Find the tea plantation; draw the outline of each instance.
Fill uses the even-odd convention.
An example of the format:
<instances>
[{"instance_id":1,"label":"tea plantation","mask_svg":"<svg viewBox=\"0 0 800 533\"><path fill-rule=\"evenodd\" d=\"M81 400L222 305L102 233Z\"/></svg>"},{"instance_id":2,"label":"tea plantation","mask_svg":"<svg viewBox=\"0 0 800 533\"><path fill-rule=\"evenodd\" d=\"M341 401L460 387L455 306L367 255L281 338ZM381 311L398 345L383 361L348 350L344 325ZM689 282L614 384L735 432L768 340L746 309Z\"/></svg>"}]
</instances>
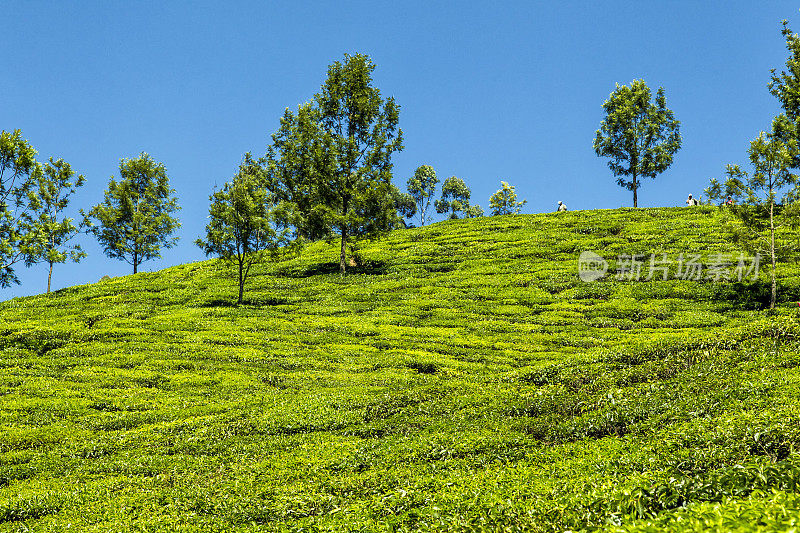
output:
<instances>
[{"instance_id":1,"label":"tea plantation","mask_svg":"<svg viewBox=\"0 0 800 533\"><path fill-rule=\"evenodd\" d=\"M669 279L615 280L619 254L702 254L703 258L736 251L722 233L718 208L700 208L593 211L457 220L396 232L362 247L360 265L341 278L336 247L320 243L256 269L238 308L233 268L211 260L0 303L0 531L554 531L577 530L644 531L798 531L800 527L800 267L788 262L779 265L779 307L773 314L762 309L768 295L765 261L760 284ZM578 277L578 255L588 249L610 259L610 274L588 284Z\"/></svg>"}]
</instances>

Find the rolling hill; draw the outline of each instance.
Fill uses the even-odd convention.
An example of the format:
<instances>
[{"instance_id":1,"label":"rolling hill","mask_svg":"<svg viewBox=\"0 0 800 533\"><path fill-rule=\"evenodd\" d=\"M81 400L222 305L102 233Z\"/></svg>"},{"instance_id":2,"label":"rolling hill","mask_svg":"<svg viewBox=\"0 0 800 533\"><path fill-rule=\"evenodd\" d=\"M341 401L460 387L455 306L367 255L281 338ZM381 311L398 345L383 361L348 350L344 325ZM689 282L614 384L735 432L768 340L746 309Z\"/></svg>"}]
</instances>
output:
<instances>
[{"instance_id":1,"label":"rolling hill","mask_svg":"<svg viewBox=\"0 0 800 533\"><path fill-rule=\"evenodd\" d=\"M361 264L345 277L338 276L336 247L321 243L257 268L238 307L233 269L215 259L0 303L0 531L245 531L556 531L588 529L619 531L796 531L800 524L800 314L800 268L794 262L779 265L779 309L765 312L766 283L678 279L678 258L699 254L706 264L720 253L737 255L722 233L717 207L574 212L458 220L394 232L360 248ZM669 260L669 279L614 279L623 254L643 254ZM609 260L609 275L588 284L578 276L578 256L589 249Z\"/></svg>"}]
</instances>

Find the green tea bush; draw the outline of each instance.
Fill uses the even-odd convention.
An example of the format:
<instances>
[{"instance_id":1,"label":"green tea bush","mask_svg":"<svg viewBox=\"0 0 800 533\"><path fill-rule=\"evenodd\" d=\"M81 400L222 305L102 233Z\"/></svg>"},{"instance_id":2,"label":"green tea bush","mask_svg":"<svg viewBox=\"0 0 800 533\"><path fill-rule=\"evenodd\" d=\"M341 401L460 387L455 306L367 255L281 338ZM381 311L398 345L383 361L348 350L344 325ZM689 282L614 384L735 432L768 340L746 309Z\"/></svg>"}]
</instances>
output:
<instances>
[{"instance_id":1,"label":"green tea bush","mask_svg":"<svg viewBox=\"0 0 800 533\"><path fill-rule=\"evenodd\" d=\"M619 531L790 529L797 526L800 363L799 310L784 304L773 313L760 312L759 296L738 285L682 280L618 281L613 274L589 284L578 278L577 259L581 250L597 250L614 264L620 254L731 251L714 210L665 208L527 215L451 221L394 233L359 246L360 265L342 278L330 261L337 251L325 242L310 243L299 253L253 268L248 301L235 308L227 271L215 259L63 290L52 294L0 302L0 531L85 531L552 531L601 529ZM779 264L779 291L788 305L800 278L800 267Z\"/></svg>"}]
</instances>

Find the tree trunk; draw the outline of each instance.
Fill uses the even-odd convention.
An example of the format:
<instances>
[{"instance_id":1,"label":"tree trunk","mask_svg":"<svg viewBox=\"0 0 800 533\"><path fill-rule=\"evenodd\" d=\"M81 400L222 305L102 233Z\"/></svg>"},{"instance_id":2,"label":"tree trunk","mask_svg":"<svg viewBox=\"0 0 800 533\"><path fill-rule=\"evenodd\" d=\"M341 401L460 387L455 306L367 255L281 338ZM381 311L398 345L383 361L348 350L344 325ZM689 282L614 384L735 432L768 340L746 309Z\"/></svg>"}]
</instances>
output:
<instances>
[{"instance_id":1,"label":"tree trunk","mask_svg":"<svg viewBox=\"0 0 800 533\"><path fill-rule=\"evenodd\" d=\"M638 207L637 199L638 185L637 176L635 172L633 175L633 207L636 208Z\"/></svg>"},{"instance_id":2,"label":"tree trunk","mask_svg":"<svg viewBox=\"0 0 800 533\"><path fill-rule=\"evenodd\" d=\"M136 215L139 213L140 198L138 192L136 194L135 209L132 222L133 224L133 273L136 274L138 270L139 255L138 252L138 219Z\"/></svg>"},{"instance_id":3,"label":"tree trunk","mask_svg":"<svg viewBox=\"0 0 800 533\"><path fill-rule=\"evenodd\" d=\"M49 265L48 283L47 288L48 295L51 291L51 283L53 267L53 261L48 261ZM51 251L55 248L55 237L54 233L51 233L48 254L49 255Z\"/></svg>"},{"instance_id":4,"label":"tree trunk","mask_svg":"<svg viewBox=\"0 0 800 533\"><path fill-rule=\"evenodd\" d=\"M341 237L340 260L340 274L344 275L346 271L346 255L347 233L347 227L345 223L341 227Z\"/></svg>"},{"instance_id":5,"label":"tree trunk","mask_svg":"<svg viewBox=\"0 0 800 533\"><path fill-rule=\"evenodd\" d=\"M346 271L346 256L347 232L347 224L346 219L349 207L350 197L346 195L343 197L342 210L342 216L345 221L340 225L341 233L340 264L340 274L344 275Z\"/></svg>"},{"instance_id":6,"label":"tree trunk","mask_svg":"<svg viewBox=\"0 0 800 533\"><path fill-rule=\"evenodd\" d=\"M241 305L243 301L244 283L243 269L243 265L242 261L239 261L238 276L239 282L238 286L239 286L238 298L237 305Z\"/></svg>"},{"instance_id":7,"label":"tree trunk","mask_svg":"<svg viewBox=\"0 0 800 533\"><path fill-rule=\"evenodd\" d=\"M775 308L777 288L776 285L776 265L775 242L774 211L774 200L772 196L772 190L770 190L770 228L771 238L770 245L771 267L771 285L770 310Z\"/></svg>"}]
</instances>

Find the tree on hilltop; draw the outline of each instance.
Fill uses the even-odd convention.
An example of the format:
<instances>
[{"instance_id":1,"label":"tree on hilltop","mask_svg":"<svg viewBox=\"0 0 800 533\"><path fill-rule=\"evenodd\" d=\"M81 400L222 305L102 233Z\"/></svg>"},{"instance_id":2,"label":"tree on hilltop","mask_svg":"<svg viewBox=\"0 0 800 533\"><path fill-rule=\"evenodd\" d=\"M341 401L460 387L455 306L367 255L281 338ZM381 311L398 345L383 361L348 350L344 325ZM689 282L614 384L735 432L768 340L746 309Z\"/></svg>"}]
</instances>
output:
<instances>
[{"instance_id":1,"label":"tree on hilltop","mask_svg":"<svg viewBox=\"0 0 800 533\"><path fill-rule=\"evenodd\" d=\"M449 219L458 219L460 212L466 218L474 218L483 216L483 209L478 205L470 205L471 191L463 180L455 176L451 176L444 181L441 192L441 198L435 202L435 210L441 214L449 214Z\"/></svg>"},{"instance_id":2,"label":"tree on hilltop","mask_svg":"<svg viewBox=\"0 0 800 533\"><path fill-rule=\"evenodd\" d=\"M339 237L340 245L339 267L342 274L346 272L348 246L352 238L368 237L398 226L398 190L392 183L392 153L402 150L402 130L398 129L399 107L392 97L383 98L379 90L372 85L372 75L375 65L365 54L345 55L344 60L329 65L327 78L312 102L299 107L296 114L286 110L265 159L267 170L266 187L277 203L276 208L278 221L295 229L297 236L310 239Z\"/></svg>"},{"instance_id":3,"label":"tree on hilltop","mask_svg":"<svg viewBox=\"0 0 800 533\"><path fill-rule=\"evenodd\" d=\"M769 257L771 278L770 309L775 307L777 294L776 271L777 259L797 249L793 234L786 234L785 229L800 227L800 188L797 176L790 171L799 153L797 140L785 137L785 133L791 125L791 119L781 114L773 122L773 127L770 133L761 132L758 137L751 142L748 154L753 170L748 173L736 165L728 165L726 169L727 178L723 184L713 179L706 193L710 198L723 199L730 195L737 202L725 208L724 212L738 220L740 224L729 226L735 242L751 252Z\"/></svg>"},{"instance_id":4,"label":"tree on hilltop","mask_svg":"<svg viewBox=\"0 0 800 533\"><path fill-rule=\"evenodd\" d=\"M655 102L651 102L651 89L640 79L633 81L629 87L617 85L615 90L602 105L606 115L597 131L593 146L597 156L610 158L608 164L619 185L633 192L633 206L638 208L638 190L641 186L641 178L645 177L654 178L671 166L674 154L680 149L681 141L679 130L679 122L674 117L673 112L666 107L666 100L663 88L659 88L655 98Z\"/></svg>"},{"instance_id":5,"label":"tree on hilltop","mask_svg":"<svg viewBox=\"0 0 800 533\"><path fill-rule=\"evenodd\" d=\"M253 265L262 262L270 255L274 256L285 242L288 230L279 233L274 226L275 214L272 210L268 193L257 175L248 171L248 167L244 163L232 180L225 183L222 189L210 195L209 222L206 227L206 240L197 239L196 244L208 255L216 255L225 261L236 265L238 277L238 297L237 304L242 304L246 281Z\"/></svg>"},{"instance_id":6,"label":"tree on hilltop","mask_svg":"<svg viewBox=\"0 0 800 533\"><path fill-rule=\"evenodd\" d=\"M52 156L44 166L39 165L33 176L32 183L27 192L26 199L27 209L21 218L20 226L25 234L35 234L39 237L30 244L25 253L27 265L43 262L49 265L47 288L47 293L51 292L51 283L54 264L65 263L68 259L76 263L87 256L79 244L70 244L71 240L80 233L86 223L85 219L76 226L71 218L62 216L63 211L69 206L71 196L85 183L84 175L79 175L74 179L76 173L69 164L62 159L54 161Z\"/></svg>"},{"instance_id":7,"label":"tree on hilltop","mask_svg":"<svg viewBox=\"0 0 800 533\"><path fill-rule=\"evenodd\" d=\"M517 201L517 195L514 187L501 180L501 188L490 197L490 206L493 216L513 214L519 214L522 208L527 202L527 200Z\"/></svg>"},{"instance_id":8,"label":"tree on hilltop","mask_svg":"<svg viewBox=\"0 0 800 533\"><path fill-rule=\"evenodd\" d=\"M432 166L428 165L422 165L416 169L414 176L408 179L407 186L409 193L413 198L416 204L416 210L420 217L420 225L424 227L426 220L426 215L436 191L436 185L440 182Z\"/></svg>"},{"instance_id":9,"label":"tree on hilltop","mask_svg":"<svg viewBox=\"0 0 800 533\"><path fill-rule=\"evenodd\" d=\"M86 217L91 226L89 231L95 235L108 257L125 261L132 265L134 275L138 272L139 265L146 260L161 257L161 249L174 247L179 237L171 237L172 233L180 227L180 223L173 213L180 209L173 191L169 186L169 182L164 165L143 152L139 157L121 160L119 167L121 181L117 181L112 177L104 194L104 201L93 207ZM91 223L92 219L98 224Z\"/></svg>"}]
</instances>

